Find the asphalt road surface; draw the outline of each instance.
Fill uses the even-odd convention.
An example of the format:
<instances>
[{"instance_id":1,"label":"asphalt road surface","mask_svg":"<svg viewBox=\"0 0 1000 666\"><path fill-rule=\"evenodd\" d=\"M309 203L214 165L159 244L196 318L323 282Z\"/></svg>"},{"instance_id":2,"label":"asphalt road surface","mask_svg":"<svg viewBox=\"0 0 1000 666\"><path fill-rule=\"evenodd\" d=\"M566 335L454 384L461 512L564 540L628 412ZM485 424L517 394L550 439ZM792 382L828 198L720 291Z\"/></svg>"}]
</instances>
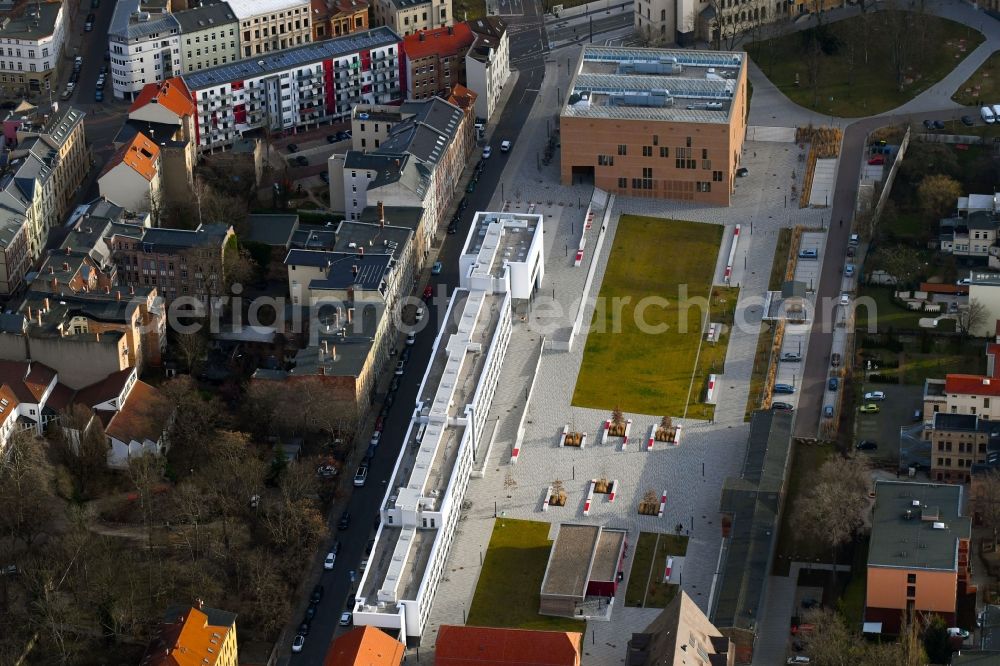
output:
<instances>
[{"instance_id":1,"label":"asphalt road surface","mask_svg":"<svg viewBox=\"0 0 1000 666\"><path fill-rule=\"evenodd\" d=\"M333 535L342 544L334 570L321 574L325 591L302 652L290 654L291 633L287 637L288 645L281 648L280 654L290 655L291 665L320 666L339 626L339 618L349 596L353 596L360 579L359 566L369 539L374 536L376 516L396 460L400 452L424 369L429 361L433 343L439 329L438 317L446 311L447 302L436 298L429 305L428 316L433 323L417 336L417 341L411 348L411 358L393 406L386 420L380 445L365 486L354 490L346 505L353 517L350 527ZM446 235L439 258L443 265L442 273L432 278L436 295L443 285L450 296L458 283L457 258L475 213L487 208L495 190L502 187L500 180L507 156L499 151L500 140L508 139L515 141L532 108L544 75L543 52L538 45L545 43L540 9L537 0L525 1L523 17L504 17L518 27L511 40L511 59L519 58L519 76L492 136L493 155L487 161L473 193L458 192L456 198L467 197L467 206L456 234ZM300 600L293 621L298 626L307 600ZM331 516L334 526L343 508L339 502ZM473 163L482 157L478 148L470 159ZM357 580L351 583L349 570L358 572ZM353 475L355 469L345 469L343 473ZM311 587L305 591L308 598Z\"/></svg>"}]
</instances>

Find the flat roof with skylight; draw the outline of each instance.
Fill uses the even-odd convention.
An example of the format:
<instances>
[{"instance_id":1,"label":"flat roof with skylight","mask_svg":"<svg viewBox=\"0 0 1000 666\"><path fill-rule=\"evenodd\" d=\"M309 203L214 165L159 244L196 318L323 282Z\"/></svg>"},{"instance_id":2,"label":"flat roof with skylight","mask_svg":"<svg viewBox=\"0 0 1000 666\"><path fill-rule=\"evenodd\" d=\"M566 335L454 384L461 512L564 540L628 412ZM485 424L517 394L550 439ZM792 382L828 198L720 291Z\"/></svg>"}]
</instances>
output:
<instances>
[{"instance_id":1,"label":"flat roof with skylight","mask_svg":"<svg viewBox=\"0 0 1000 666\"><path fill-rule=\"evenodd\" d=\"M746 53L736 52L584 46L562 114L569 117L615 118L634 120L658 120L680 122L729 124L733 98L737 93L741 72L746 65Z\"/></svg>"},{"instance_id":2,"label":"flat roof with skylight","mask_svg":"<svg viewBox=\"0 0 1000 666\"><path fill-rule=\"evenodd\" d=\"M963 486L952 484L878 481L875 486L876 494L868 561L868 566L956 571L958 567L958 539L970 539L971 519L962 515L963 497Z\"/></svg>"}]
</instances>

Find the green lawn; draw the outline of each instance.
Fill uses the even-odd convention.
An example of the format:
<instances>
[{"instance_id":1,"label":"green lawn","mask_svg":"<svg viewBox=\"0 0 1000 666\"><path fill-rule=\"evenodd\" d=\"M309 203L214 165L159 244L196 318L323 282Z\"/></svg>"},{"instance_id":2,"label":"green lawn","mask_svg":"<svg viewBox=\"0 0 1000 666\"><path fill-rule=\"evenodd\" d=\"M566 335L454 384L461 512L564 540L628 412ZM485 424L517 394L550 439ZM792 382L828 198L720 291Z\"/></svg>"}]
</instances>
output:
<instances>
[{"instance_id":1,"label":"green lawn","mask_svg":"<svg viewBox=\"0 0 1000 666\"><path fill-rule=\"evenodd\" d=\"M689 406L685 417L690 418L708 420L714 416L715 405L703 402L707 395L709 374L722 374L739 294L739 288L733 287L714 286L710 302L711 322L722 324L725 331L714 344L706 340L702 345L697 360L697 365L689 396Z\"/></svg>"},{"instance_id":2,"label":"green lawn","mask_svg":"<svg viewBox=\"0 0 1000 666\"><path fill-rule=\"evenodd\" d=\"M868 552L868 539L867 538L854 546L854 560L849 582L837 602L837 610L843 617L848 627L858 627L862 625L866 593L866 568Z\"/></svg>"},{"instance_id":3,"label":"green lawn","mask_svg":"<svg viewBox=\"0 0 1000 666\"><path fill-rule=\"evenodd\" d=\"M456 20L469 21L485 17L486 13L485 0L455 0L452 12Z\"/></svg>"},{"instance_id":4,"label":"green lawn","mask_svg":"<svg viewBox=\"0 0 1000 666\"><path fill-rule=\"evenodd\" d=\"M642 532L634 548L633 557L625 599L625 605L633 607L662 608L666 607L676 594L679 586L675 584L666 584L661 581L668 556L686 555L688 537L671 534L661 534Z\"/></svg>"},{"instance_id":5,"label":"green lawn","mask_svg":"<svg viewBox=\"0 0 1000 666\"><path fill-rule=\"evenodd\" d=\"M836 452L833 444L811 444L793 443L792 456L792 463L778 535L773 575L788 576L791 561L808 561L829 562L831 551L827 548L809 540L798 541L791 528L791 518L796 502L809 488L809 481L824 462Z\"/></svg>"},{"instance_id":6,"label":"green lawn","mask_svg":"<svg viewBox=\"0 0 1000 666\"><path fill-rule=\"evenodd\" d=\"M819 86L813 87L810 78L811 57L806 55L802 32L796 32L773 39L749 44L747 51L773 83L794 102L821 113L844 117L868 116L887 111L902 105L940 80L984 40L982 34L964 25L932 15L907 14L912 24L911 33L924 35L924 45L910 44L914 54L902 89L897 85L891 52L893 42L879 25L888 16L881 11L826 24L832 36L833 48L819 57ZM870 21L867 40L861 37L865 20ZM850 48L852 44L867 43L867 48Z\"/></svg>"},{"instance_id":7,"label":"green lawn","mask_svg":"<svg viewBox=\"0 0 1000 666\"><path fill-rule=\"evenodd\" d=\"M874 317L879 331L886 331L889 327L919 330L919 320L932 314L909 310L896 303L893 299L894 287L883 287L865 286L861 294L856 312L856 325L858 329L866 329L869 317ZM874 302L875 309L871 312L863 304L863 298L871 298Z\"/></svg>"},{"instance_id":8,"label":"green lawn","mask_svg":"<svg viewBox=\"0 0 1000 666\"><path fill-rule=\"evenodd\" d=\"M773 259L768 288L771 292L780 290L785 277L789 261L789 252L794 229L788 228L784 228L779 231L778 238Z\"/></svg>"},{"instance_id":9,"label":"green lawn","mask_svg":"<svg viewBox=\"0 0 1000 666\"><path fill-rule=\"evenodd\" d=\"M680 416L684 413L702 331L705 309L723 231L723 226L623 215L619 222L588 338L573 398L574 405L611 411L617 405L626 413ZM637 304L649 306L638 317L647 324L648 331L642 331L637 323ZM685 289L688 303L679 308L678 301Z\"/></svg>"},{"instance_id":10,"label":"green lawn","mask_svg":"<svg viewBox=\"0 0 1000 666\"><path fill-rule=\"evenodd\" d=\"M507 519L497 519L495 524L468 617L467 625L543 630L583 632L586 626L586 622L565 618L539 615L540 590L552 543L548 538L550 523Z\"/></svg>"},{"instance_id":11,"label":"green lawn","mask_svg":"<svg viewBox=\"0 0 1000 666\"><path fill-rule=\"evenodd\" d=\"M990 104L1000 93L1000 52L994 52L958 89L952 96L952 100L962 105L969 106L976 104L977 100L989 100Z\"/></svg>"}]
</instances>

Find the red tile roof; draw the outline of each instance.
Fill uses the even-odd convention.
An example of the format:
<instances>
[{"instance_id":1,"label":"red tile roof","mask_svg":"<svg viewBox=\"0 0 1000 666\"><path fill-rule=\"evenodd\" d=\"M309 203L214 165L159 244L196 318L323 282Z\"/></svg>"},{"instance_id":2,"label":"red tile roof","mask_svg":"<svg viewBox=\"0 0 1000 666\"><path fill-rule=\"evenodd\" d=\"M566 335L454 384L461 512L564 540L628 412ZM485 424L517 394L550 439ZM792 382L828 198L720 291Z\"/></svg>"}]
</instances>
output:
<instances>
[{"instance_id":1,"label":"red tile roof","mask_svg":"<svg viewBox=\"0 0 1000 666\"><path fill-rule=\"evenodd\" d=\"M162 82L146 84L141 91L129 109L130 113L139 109L151 103L156 103L172 112L179 117L194 115L196 108L189 90L180 77L175 77Z\"/></svg>"},{"instance_id":2,"label":"red tile roof","mask_svg":"<svg viewBox=\"0 0 1000 666\"><path fill-rule=\"evenodd\" d=\"M580 662L582 634L575 632L563 632L442 625L438 632L435 656L435 666L578 666Z\"/></svg>"},{"instance_id":3,"label":"red tile roof","mask_svg":"<svg viewBox=\"0 0 1000 666\"><path fill-rule=\"evenodd\" d=\"M425 30L406 36L403 43L403 51L409 59L417 59L436 54L440 57L445 58L456 55L469 48L474 41L475 37L466 23L456 23L450 27L444 27L432 30Z\"/></svg>"},{"instance_id":4,"label":"red tile roof","mask_svg":"<svg viewBox=\"0 0 1000 666\"><path fill-rule=\"evenodd\" d=\"M120 395L135 368L127 368L109 375L104 379L83 388L78 391L75 398L75 402L80 403L89 408L93 408Z\"/></svg>"},{"instance_id":5,"label":"red tile roof","mask_svg":"<svg viewBox=\"0 0 1000 666\"><path fill-rule=\"evenodd\" d=\"M365 625L352 630L336 639L330 647L323 662L323 666L399 666L402 662L405 650L404 645L377 628Z\"/></svg>"},{"instance_id":6,"label":"red tile roof","mask_svg":"<svg viewBox=\"0 0 1000 666\"><path fill-rule=\"evenodd\" d=\"M452 88L447 101L462 109L469 109L474 108L478 95L473 91L461 84L455 84Z\"/></svg>"},{"instance_id":7,"label":"red tile roof","mask_svg":"<svg viewBox=\"0 0 1000 666\"><path fill-rule=\"evenodd\" d=\"M158 160L160 153L160 147L138 131L134 138L128 143L123 145L109 160L99 176L104 176L120 163L124 163L138 173L148 181L152 181L156 174Z\"/></svg>"},{"instance_id":8,"label":"red tile roof","mask_svg":"<svg viewBox=\"0 0 1000 666\"><path fill-rule=\"evenodd\" d=\"M919 291L930 293L960 295L969 293L969 285L960 285L941 283L930 283L924 282L920 284Z\"/></svg>"},{"instance_id":9,"label":"red tile roof","mask_svg":"<svg viewBox=\"0 0 1000 666\"><path fill-rule=\"evenodd\" d=\"M111 418L105 429L106 434L120 441L126 442L135 441L141 442L148 440L155 442L159 440L169 420L171 409L170 401L158 390L145 382L137 381L131 390L123 406Z\"/></svg>"},{"instance_id":10,"label":"red tile roof","mask_svg":"<svg viewBox=\"0 0 1000 666\"><path fill-rule=\"evenodd\" d=\"M19 404L19 401L11 388L5 384L0 386L0 423L3 423L16 409Z\"/></svg>"},{"instance_id":11,"label":"red tile roof","mask_svg":"<svg viewBox=\"0 0 1000 666\"><path fill-rule=\"evenodd\" d=\"M31 363L19 361L0 361L0 384L5 384L9 387L20 402L37 403L42 396L56 374L54 370L40 363Z\"/></svg>"},{"instance_id":12,"label":"red tile roof","mask_svg":"<svg viewBox=\"0 0 1000 666\"><path fill-rule=\"evenodd\" d=\"M989 377L979 375L957 374L946 374L945 392L949 394L965 394L991 396L1000 396L1000 380L994 380Z\"/></svg>"}]
</instances>

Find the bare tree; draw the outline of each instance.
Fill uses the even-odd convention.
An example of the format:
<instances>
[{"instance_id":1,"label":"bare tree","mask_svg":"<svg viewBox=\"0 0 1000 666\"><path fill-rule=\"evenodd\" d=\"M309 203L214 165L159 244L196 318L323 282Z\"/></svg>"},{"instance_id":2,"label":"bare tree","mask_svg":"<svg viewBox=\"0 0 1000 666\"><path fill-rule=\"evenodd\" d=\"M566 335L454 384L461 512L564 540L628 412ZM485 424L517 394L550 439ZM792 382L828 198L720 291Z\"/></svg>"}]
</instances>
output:
<instances>
[{"instance_id":1,"label":"bare tree","mask_svg":"<svg viewBox=\"0 0 1000 666\"><path fill-rule=\"evenodd\" d=\"M517 483L513 476L512 470L509 466L506 472L503 484L505 490L507 494L507 498L510 499L514 490L516 489Z\"/></svg>"},{"instance_id":2,"label":"bare tree","mask_svg":"<svg viewBox=\"0 0 1000 666\"><path fill-rule=\"evenodd\" d=\"M975 510L979 515L984 525L992 530L994 549L997 542L998 529L1000 529L1000 471L993 469L976 474L973 480L973 505Z\"/></svg>"},{"instance_id":3,"label":"bare tree","mask_svg":"<svg viewBox=\"0 0 1000 666\"><path fill-rule=\"evenodd\" d=\"M190 376L181 376L165 383L161 389L174 412L168 434L170 449L168 455L175 473L181 475L188 473L198 467L206 457L205 442L213 439L222 419L222 410L216 398L205 399Z\"/></svg>"},{"instance_id":4,"label":"bare tree","mask_svg":"<svg viewBox=\"0 0 1000 666\"><path fill-rule=\"evenodd\" d=\"M205 330L202 326L197 332L178 334L175 339L175 347L180 355L183 359L188 373L193 373L197 363L199 363L205 355L208 347L208 343Z\"/></svg>"},{"instance_id":5,"label":"bare tree","mask_svg":"<svg viewBox=\"0 0 1000 666\"><path fill-rule=\"evenodd\" d=\"M902 245L880 248L872 258L872 264L895 277L899 286L907 285L913 282L921 265L920 256L915 248Z\"/></svg>"},{"instance_id":6,"label":"bare tree","mask_svg":"<svg viewBox=\"0 0 1000 666\"><path fill-rule=\"evenodd\" d=\"M970 299L969 303L965 307L960 307L957 317L957 325L964 338L975 334L983 325L986 321L987 315L987 310L985 305L977 299Z\"/></svg>"},{"instance_id":7,"label":"bare tree","mask_svg":"<svg viewBox=\"0 0 1000 666\"><path fill-rule=\"evenodd\" d=\"M233 286L238 284L244 287L253 281L258 271L258 267L249 252L244 248L240 247L233 236L231 243L224 248L223 261L224 290L228 293L232 291Z\"/></svg>"},{"instance_id":8,"label":"bare tree","mask_svg":"<svg viewBox=\"0 0 1000 666\"><path fill-rule=\"evenodd\" d=\"M0 465L0 527L9 539L22 544L30 550L41 536L53 532L55 515L54 506L55 498L51 490L52 469L46 457L44 440L36 439L31 431L20 431L9 440L5 458Z\"/></svg>"},{"instance_id":9,"label":"bare tree","mask_svg":"<svg viewBox=\"0 0 1000 666\"><path fill-rule=\"evenodd\" d=\"M68 407L60 417L58 424L50 429L49 438L56 446L60 458L73 477L77 493L84 498L90 498L102 487L108 474L107 466L109 445L107 437L99 420L91 409L79 403L75 403Z\"/></svg>"}]
</instances>

